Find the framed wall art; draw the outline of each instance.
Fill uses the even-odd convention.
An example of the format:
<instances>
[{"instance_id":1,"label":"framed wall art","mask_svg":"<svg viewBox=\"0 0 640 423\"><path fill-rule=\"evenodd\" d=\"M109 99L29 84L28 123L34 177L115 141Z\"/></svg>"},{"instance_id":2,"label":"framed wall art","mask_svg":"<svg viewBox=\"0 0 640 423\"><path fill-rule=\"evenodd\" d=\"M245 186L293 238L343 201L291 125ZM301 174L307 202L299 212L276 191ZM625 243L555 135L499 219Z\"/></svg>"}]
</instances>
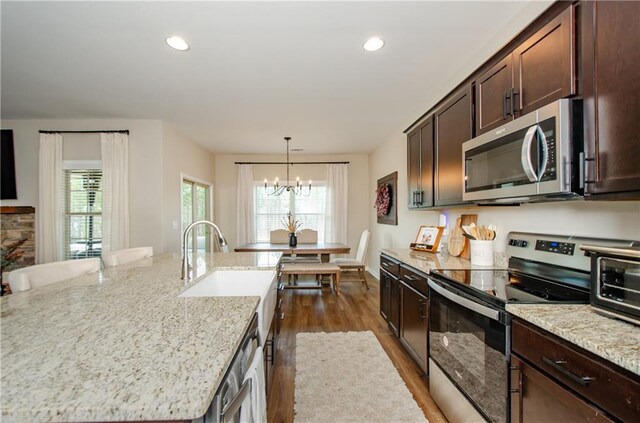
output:
<instances>
[{"instance_id":1,"label":"framed wall art","mask_svg":"<svg viewBox=\"0 0 640 423\"><path fill-rule=\"evenodd\" d=\"M377 223L393 225L397 225L397 176L398 172L396 171L382 178L377 181L376 197L374 207L377 212Z\"/></svg>"}]
</instances>

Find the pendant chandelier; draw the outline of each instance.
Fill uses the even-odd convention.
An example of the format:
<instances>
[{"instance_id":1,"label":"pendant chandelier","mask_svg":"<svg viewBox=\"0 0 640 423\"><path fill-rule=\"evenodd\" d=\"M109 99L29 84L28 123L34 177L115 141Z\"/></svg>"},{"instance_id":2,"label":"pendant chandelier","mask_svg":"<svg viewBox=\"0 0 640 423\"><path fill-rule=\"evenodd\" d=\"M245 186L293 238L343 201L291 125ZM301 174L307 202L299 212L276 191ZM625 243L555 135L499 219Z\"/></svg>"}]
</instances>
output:
<instances>
[{"instance_id":1,"label":"pendant chandelier","mask_svg":"<svg viewBox=\"0 0 640 423\"><path fill-rule=\"evenodd\" d=\"M310 195L312 183L310 179L306 188L301 182L299 177L296 177L295 185L290 184L289 169L292 164L289 159L289 144L292 137L284 137L287 144L286 161L286 178L285 185L280 185L278 176L275 178L272 187L272 191L267 193L270 195L280 195L285 192L292 192L296 195ZM265 192L268 188L268 183L266 177L264 180L264 184Z\"/></svg>"}]
</instances>

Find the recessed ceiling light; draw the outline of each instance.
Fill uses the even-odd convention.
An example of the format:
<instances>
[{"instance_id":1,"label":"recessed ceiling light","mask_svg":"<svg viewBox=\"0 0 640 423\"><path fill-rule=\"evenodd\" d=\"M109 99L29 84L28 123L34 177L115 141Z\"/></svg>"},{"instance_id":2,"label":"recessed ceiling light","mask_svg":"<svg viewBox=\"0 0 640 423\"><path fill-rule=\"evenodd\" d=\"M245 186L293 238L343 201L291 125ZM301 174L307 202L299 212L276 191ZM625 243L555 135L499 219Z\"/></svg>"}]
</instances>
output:
<instances>
[{"instance_id":1,"label":"recessed ceiling light","mask_svg":"<svg viewBox=\"0 0 640 423\"><path fill-rule=\"evenodd\" d=\"M373 37L371 38L370 38L365 42L363 46L366 51L376 51L380 49L384 46L384 42L381 38L377 37Z\"/></svg>"},{"instance_id":2,"label":"recessed ceiling light","mask_svg":"<svg viewBox=\"0 0 640 423\"><path fill-rule=\"evenodd\" d=\"M166 43L171 47L174 49L181 51L185 51L189 49L189 46L184 39L178 36L171 36L167 38L166 39Z\"/></svg>"}]
</instances>

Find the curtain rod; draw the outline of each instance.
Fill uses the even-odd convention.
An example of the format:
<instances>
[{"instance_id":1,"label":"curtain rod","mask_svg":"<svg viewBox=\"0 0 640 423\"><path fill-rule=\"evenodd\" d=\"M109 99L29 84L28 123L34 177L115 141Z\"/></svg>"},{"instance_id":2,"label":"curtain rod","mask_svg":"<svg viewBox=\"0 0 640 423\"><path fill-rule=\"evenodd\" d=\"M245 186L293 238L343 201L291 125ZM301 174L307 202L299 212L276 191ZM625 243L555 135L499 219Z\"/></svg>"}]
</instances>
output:
<instances>
[{"instance_id":1,"label":"curtain rod","mask_svg":"<svg viewBox=\"0 0 640 423\"><path fill-rule=\"evenodd\" d=\"M319 161L315 162L260 162L234 162L238 165L253 164L276 165L283 165L290 164L292 165L297 164L301 165L316 164L351 164L347 161Z\"/></svg>"},{"instance_id":2,"label":"curtain rod","mask_svg":"<svg viewBox=\"0 0 640 423\"><path fill-rule=\"evenodd\" d=\"M102 130L80 131L65 131L45 130L40 130L39 133L51 134L54 133L122 133L129 134L129 130Z\"/></svg>"}]
</instances>

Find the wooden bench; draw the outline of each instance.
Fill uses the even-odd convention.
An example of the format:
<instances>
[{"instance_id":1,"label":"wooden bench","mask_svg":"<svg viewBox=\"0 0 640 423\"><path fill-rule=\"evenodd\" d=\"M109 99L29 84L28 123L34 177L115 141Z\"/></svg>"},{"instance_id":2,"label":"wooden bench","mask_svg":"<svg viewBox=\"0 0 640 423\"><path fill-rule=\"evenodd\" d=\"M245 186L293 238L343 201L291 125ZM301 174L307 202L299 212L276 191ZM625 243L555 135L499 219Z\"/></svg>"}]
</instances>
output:
<instances>
[{"instance_id":1,"label":"wooden bench","mask_svg":"<svg viewBox=\"0 0 640 423\"><path fill-rule=\"evenodd\" d=\"M285 263L281 265L281 275L330 275L333 280L333 289L337 296L339 294L340 274L340 267L337 265L329 263ZM314 286L292 286L288 288L322 288L321 284Z\"/></svg>"}]
</instances>

